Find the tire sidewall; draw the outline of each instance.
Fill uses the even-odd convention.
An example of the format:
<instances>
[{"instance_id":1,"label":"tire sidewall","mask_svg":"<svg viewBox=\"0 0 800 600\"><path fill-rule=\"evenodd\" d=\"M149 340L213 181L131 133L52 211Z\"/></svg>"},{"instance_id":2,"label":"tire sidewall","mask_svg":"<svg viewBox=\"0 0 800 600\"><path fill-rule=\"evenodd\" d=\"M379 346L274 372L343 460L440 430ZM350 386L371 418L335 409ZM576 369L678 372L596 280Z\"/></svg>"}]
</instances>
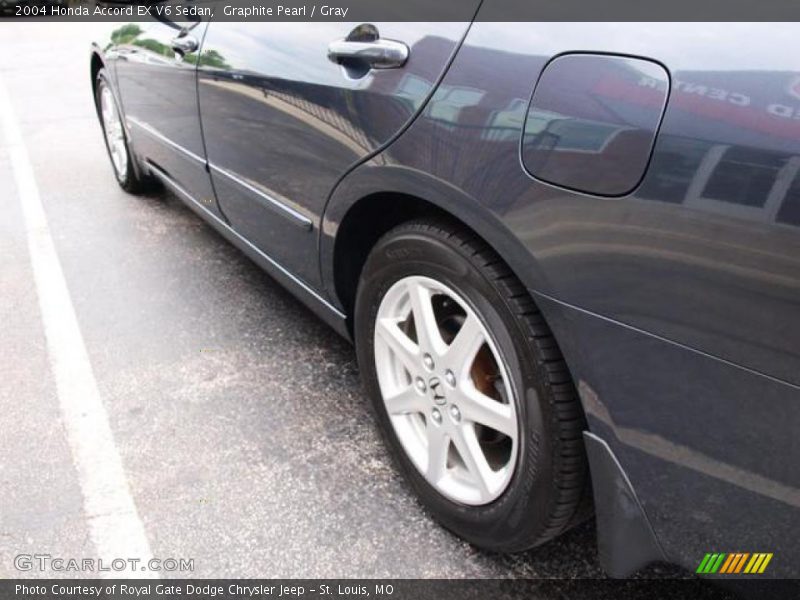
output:
<instances>
[{"instance_id":1,"label":"tire sidewall","mask_svg":"<svg viewBox=\"0 0 800 600\"><path fill-rule=\"evenodd\" d=\"M541 361L526 339L527 335L500 292L463 249L429 233L407 231L381 239L375 247L364 269L357 294L355 313L355 334L359 367L377 417L393 455L422 501L438 520L470 541L486 548L507 547L516 538L532 539L545 526L552 502L552 444L546 423L554 417L548 403L541 400L548 394L545 383L534 366ZM430 277L458 292L471 306L491 334L509 377L521 431L514 474L503 494L488 505L470 506L452 501L435 490L412 463L395 434L380 391L375 364L374 331L378 308L388 289L400 279L413 275Z\"/></svg>"},{"instance_id":2,"label":"tire sidewall","mask_svg":"<svg viewBox=\"0 0 800 600\"><path fill-rule=\"evenodd\" d=\"M116 168L111 157L111 152L105 130L105 123L102 117L102 103L101 96L104 87L110 90L116 109L121 120L123 119L122 112L116 95L113 88L108 80L105 69L101 69L97 75L95 90L95 99L100 123L103 130L103 139L111 164L112 170L119 184L123 189L127 190L136 186L137 176L137 166L134 161L129 138L124 126L122 128L127 154L127 165L125 177L121 177Z\"/></svg>"}]
</instances>

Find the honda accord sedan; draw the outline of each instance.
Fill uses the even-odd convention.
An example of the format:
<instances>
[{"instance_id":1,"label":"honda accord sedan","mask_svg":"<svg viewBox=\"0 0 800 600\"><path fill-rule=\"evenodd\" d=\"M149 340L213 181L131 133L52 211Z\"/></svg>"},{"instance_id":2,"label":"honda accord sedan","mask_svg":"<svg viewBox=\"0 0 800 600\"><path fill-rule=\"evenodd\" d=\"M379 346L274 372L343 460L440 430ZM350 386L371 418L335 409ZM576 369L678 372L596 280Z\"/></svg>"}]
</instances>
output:
<instances>
[{"instance_id":1,"label":"honda accord sedan","mask_svg":"<svg viewBox=\"0 0 800 600\"><path fill-rule=\"evenodd\" d=\"M159 183L170 190L354 345L365 390L396 466L433 518L481 548L510 553L541 545L595 514L601 563L609 574L623 577L652 561L668 561L701 573L785 577L799 576L800 442L800 78L797 31L793 24L627 23L493 23L480 17L496 0L463 0L440 22L309 23L172 21L165 19L117 25L91 47L91 84L113 171L121 188L138 195Z\"/></svg>"}]
</instances>

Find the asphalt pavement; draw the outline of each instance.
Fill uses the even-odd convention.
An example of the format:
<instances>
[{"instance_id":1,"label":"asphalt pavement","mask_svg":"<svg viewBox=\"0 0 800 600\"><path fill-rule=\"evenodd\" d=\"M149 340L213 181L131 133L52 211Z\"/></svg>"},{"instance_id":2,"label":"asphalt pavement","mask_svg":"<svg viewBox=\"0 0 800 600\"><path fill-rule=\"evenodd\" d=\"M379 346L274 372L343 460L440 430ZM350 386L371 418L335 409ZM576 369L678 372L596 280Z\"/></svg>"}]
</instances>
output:
<instances>
[{"instance_id":1,"label":"asphalt pavement","mask_svg":"<svg viewBox=\"0 0 800 600\"><path fill-rule=\"evenodd\" d=\"M193 559L195 577L572 577L600 577L593 521L547 545L523 554L503 556L485 553L463 542L433 522L405 486L383 446L359 382L353 349L166 191L142 199L122 192L114 181L93 107L89 76L89 27L84 25L2 23L0 27L0 72L16 112L56 251L131 496L154 557ZM97 556L84 512L81 482L67 435L46 343L20 201L6 140L0 136L0 434L2 441L0 468L0 578L74 575L44 571L18 572L12 558L25 553L81 558ZM664 566L647 569L644 576L673 576L681 572Z\"/></svg>"}]
</instances>

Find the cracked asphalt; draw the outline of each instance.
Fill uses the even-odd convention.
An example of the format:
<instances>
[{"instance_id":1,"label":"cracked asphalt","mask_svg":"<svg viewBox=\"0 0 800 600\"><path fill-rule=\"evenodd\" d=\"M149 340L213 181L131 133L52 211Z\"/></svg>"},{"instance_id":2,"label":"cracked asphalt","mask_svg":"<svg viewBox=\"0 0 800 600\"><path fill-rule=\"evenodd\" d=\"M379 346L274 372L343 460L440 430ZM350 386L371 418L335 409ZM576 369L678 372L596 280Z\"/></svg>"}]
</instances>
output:
<instances>
[{"instance_id":1,"label":"cracked asphalt","mask_svg":"<svg viewBox=\"0 0 800 600\"><path fill-rule=\"evenodd\" d=\"M596 557L594 522L589 522L544 547L519 555L501 556L479 551L435 524L408 491L383 446L359 382L353 349L166 191L143 199L124 194L115 183L94 111L89 82L88 48L91 35L86 25L0 24L0 71L17 112L60 261L131 492L155 557L194 558L196 577L304 577L569 578L602 576ZM61 419L38 306L19 201L5 142L0 141L0 330L0 411L2 443L0 517L0 578L19 577L11 559L19 553L44 553L68 557L95 557L83 512L80 486ZM656 566L640 575L654 577L682 575L672 567ZM24 576L63 576L46 570Z\"/></svg>"}]
</instances>

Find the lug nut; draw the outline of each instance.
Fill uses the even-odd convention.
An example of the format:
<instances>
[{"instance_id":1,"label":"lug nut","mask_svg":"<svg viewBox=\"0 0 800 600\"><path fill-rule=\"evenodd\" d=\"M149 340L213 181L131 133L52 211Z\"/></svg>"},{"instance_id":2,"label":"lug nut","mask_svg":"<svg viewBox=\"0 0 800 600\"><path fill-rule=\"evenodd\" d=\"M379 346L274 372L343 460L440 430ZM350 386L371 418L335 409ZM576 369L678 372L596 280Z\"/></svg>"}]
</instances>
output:
<instances>
[{"instance_id":1,"label":"lug nut","mask_svg":"<svg viewBox=\"0 0 800 600\"><path fill-rule=\"evenodd\" d=\"M461 420L461 416L460 411L457 406L453 405L451 405L449 409L450 414L452 418L455 422L459 422Z\"/></svg>"},{"instance_id":2,"label":"lug nut","mask_svg":"<svg viewBox=\"0 0 800 600\"><path fill-rule=\"evenodd\" d=\"M434 422L439 426L442 422L442 416L440 411L436 408L435 407L432 411L432 415L431 415Z\"/></svg>"},{"instance_id":3,"label":"lug nut","mask_svg":"<svg viewBox=\"0 0 800 600\"><path fill-rule=\"evenodd\" d=\"M432 371L433 370L435 365L431 355L426 353L423 357L423 363L425 367L428 371Z\"/></svg>"},{"instance_id":4,"label":"lug nut","mask_svg":"<svg viewBox=\"0 0 800 600\"><path fill-rule=\"evenodd\" d=\"M447 384L451 387L455 387L456 385L456 378L453 372L452 371L448 369L445 373L445 379Z\"/></svg>"},{"instance_id":5,"label":"lug nut","mask_svg":"<svg viewBox=\"0 0 800 600\"><path fill-rule=\"evenodd\" d=\"M425 393L427 388L425 382L421 377L417 377L415 383L415 385L419 392L424 393Z\"/></svg>"}]
</instances>

